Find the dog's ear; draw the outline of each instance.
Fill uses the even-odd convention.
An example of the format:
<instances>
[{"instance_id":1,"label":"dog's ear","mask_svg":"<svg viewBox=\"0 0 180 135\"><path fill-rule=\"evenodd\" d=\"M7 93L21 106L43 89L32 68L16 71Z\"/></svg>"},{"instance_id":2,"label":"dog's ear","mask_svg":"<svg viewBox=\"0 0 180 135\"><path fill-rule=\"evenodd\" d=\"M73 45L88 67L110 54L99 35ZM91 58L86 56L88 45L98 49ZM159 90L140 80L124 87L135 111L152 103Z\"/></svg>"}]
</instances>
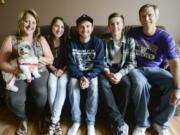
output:
<instances>
[{"instance_id":1,"label":"dog's ear","mask_svg":"<svg viewBox=\"0 0 180 135\"><path fill-rule=\"evenodd\" d=\"M20 54L21 46L22 46L20 42L17 44L17 50L19 56Z\"/></svg>"},{"instance_id":2,"label":"dog's ear","mask_svg":"<svg viewBox=\"0 0 180 135\"><path fill-rule=\"evenodd\" d=\"M24 46L29 50L32 50L32 47L29 45Z\"/></svg>"}]
</instances>

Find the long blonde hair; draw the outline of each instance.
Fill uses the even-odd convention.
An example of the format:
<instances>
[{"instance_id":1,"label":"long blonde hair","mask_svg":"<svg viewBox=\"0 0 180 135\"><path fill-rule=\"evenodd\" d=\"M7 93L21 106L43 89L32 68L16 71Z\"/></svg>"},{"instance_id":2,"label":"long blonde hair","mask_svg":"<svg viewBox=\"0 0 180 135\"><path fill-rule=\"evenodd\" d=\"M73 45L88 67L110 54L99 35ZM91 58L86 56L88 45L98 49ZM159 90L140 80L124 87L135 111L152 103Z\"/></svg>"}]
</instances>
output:
<instances>
[{"instance_id":1,"label":"long blonde hair","mask_svg":"<svg viewBox=\"0 0 180 135\"><path fill-rule=\"evenodd\" d=\"M35 19L36 21L36 29L33 35L34 37L39 36L40 36L40 32L39 21L39 17L35 10L33 9L29 9L22 11L18 16L18 20L16 28L16 33L15 34L17 38L21 39L22 35L23 35L23 31L22 26L23 26L23 22L27 13L31 14Z\"/></svg>"}]
</instances>

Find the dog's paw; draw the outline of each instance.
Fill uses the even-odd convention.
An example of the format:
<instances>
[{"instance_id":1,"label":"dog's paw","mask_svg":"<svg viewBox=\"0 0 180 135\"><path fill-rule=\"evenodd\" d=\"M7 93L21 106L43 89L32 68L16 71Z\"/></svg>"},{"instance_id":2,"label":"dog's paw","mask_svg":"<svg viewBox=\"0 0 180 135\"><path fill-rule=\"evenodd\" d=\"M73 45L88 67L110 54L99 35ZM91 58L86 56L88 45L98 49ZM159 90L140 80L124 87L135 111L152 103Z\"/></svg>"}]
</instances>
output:
<instances>
[{"instance_id":1,"label":"dog's paw","mask_svg":"<svg viewBox=\"0 0 180 135\"><path fill-rule=\"evenodd\" d=\"M11 86L7 85L6 89L11 91L16 92L18 91L18 87L14 86Z\"/></svg>"},{"instance_id":2,"label":"dog's paw","mask_svg":"<svg viewBox=\"0 0 180 135\"><path fill-rule=\"evenodd\" d=\"M42 76L39 74L34 74L35 79L36 78L40 78Z\"/></svg>"}]
</instances>

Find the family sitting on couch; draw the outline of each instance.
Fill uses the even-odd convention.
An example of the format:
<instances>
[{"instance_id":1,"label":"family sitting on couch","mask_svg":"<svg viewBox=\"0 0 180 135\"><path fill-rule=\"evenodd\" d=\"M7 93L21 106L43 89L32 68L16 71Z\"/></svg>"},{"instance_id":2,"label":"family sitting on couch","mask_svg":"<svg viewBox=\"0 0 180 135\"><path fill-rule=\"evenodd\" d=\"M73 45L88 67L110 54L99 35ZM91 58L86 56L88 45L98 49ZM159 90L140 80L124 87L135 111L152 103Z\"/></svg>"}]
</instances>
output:
<instances>
[{"instance_id":1,"label":"family sitting on couch","mask_svg":"<svg viewBox=\"0 0 180 135\"><path fill-rule=\"evenodd\" d=\"M44 111L47 99L49 103L51 115L49 128L46 135L63 135L63 131L60 124L61 112L68 92L68 95L71 106L71 112L73 124L66 135L76 135L81 123L81 111L80 104L81 96L80 91L87 91L87 95L85 103L85 107L87 130L87 135L96 135L95 126L96 116L98 105L99 97L101 97L105 109L111 126L112 135L128 135L129 128L124 119L129 101L131 98L134 105L134 116L135 128L131 135L145 135L146 129L152 125L159 135L169 135L168 128L168 122L173 116L177 105L180 104L180 72L180 62L174 38L167 32L156 26L157 21L159 17L159 11L156 5L145 4L139 9L139 19L142 25L141 27L131 28L128 32L124 32L125 24L123 16L117 13L110 14L108 18L108 27L110 32L110 36L105 35L100 39L92 34L94 27L94 22L92 18L85 14L76 19L76 23L77 35L69 39L68 27L62 17L55 17L52 21L50 27L50 33L45 39L40 33L39 18L36 12L32 8L19 13L17 27L15 35L10 35L6 37L1 47L0 54L0 70L13 75L7 83L11 82L12 78L16 76L15 85L19 90L15 92L7 89L7 103L12 112L19 118L20 122L16 134L19 135L27 135L28 131L28 120L25 109L26 105L25 102L30 91L35 105L37 107L36 112L39 117L39 131L44 132L41 126L44 115ZM34 50L34 54L38 59L38 65L32 66L38 66L39 78L34 78L31 82L27 82L20 68L21 64L17 61L16 66L11 65L11 62L19 57L19 53L18 48L20 43L25 41L30 43ZM150 95L151 83L158 85L162 93L160 105L156 113L152 118L150 123L148 106ZM171 73L159 67L163 62L164 58L168 59ZM28 66L33 64L28 63L24 63L23 66ZM27 68L32 71L32 67ZM26 53L21 50L20 53Z\"/></svg>"}]
</instances>

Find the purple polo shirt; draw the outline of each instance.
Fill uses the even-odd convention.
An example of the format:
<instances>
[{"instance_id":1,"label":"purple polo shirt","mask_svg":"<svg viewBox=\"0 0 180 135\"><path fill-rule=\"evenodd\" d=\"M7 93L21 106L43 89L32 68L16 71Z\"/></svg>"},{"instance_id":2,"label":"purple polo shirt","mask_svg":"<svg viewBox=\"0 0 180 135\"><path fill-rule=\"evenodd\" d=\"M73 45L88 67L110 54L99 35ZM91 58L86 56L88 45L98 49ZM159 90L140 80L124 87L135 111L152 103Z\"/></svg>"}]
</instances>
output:
<instances>
[{"instance_id":1,"label":"purple polo shirt","mask_svg":"<svg viewBox=\"0 0 180 135\"><path fill-rule=\"evenodd\" d=\"M136 44L136 55L138 66L139 67L160 67L161 63L163 62L164 58L171 59L178 58L178 54L176 46L175 41L172 35L163 30L159 28L157 28L157 32L154 35L150 36L144 34L141 26L130 30L129 34L133 37L134 37Z\"/></svg>"}]
</instances>

